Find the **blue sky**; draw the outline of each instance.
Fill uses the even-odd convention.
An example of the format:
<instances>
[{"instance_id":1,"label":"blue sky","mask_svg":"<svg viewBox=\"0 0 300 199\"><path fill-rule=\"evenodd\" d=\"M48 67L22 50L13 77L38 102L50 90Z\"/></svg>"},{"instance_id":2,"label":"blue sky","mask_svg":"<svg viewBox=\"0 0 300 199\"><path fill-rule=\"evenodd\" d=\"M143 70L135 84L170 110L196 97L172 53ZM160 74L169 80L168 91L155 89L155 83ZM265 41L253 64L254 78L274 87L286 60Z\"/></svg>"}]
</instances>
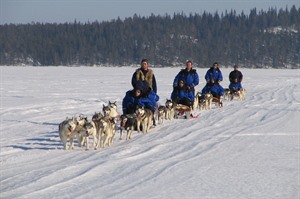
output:
<instances>
[{"instance_id":1,"label":"blue sky","mask_svg":"<svg viewBox=\"0 0 300 199\"><path fill-rule=\"evenodd\" d=\"M256 8L258 10L268 10L270 7L279 9L288 7L289 10L294 4L298 9L300 6L299 0L185 0L187 1L181 0L0 0L0 24L11 23L19 24L19 23L44 22L55 23L73 22L75 19L80 22L95 21L108 21L119 17L123 19L127 17L131 17L135 14L142 16L148 16L152 13L156 15L164 15L167 13L171 15L178 12L183 12L187 15L191 13L197 13L201 14L205 11L212 13L218 12L220 14L225 11L236 10L238 14L242 12L249 15L250 9Z\"/></svg>"}]
</instances>

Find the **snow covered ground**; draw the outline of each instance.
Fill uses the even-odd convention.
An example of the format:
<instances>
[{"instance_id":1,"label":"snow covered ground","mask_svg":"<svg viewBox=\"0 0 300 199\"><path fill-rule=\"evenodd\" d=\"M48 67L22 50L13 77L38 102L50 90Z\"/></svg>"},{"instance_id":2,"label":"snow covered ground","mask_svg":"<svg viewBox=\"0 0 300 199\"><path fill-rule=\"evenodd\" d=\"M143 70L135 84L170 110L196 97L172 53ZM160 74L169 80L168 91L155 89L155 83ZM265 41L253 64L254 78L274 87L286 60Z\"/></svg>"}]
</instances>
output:
<instances>
[{"instance_id":1,"label":"snow covered ground","mask_svg":"<svg viewBox=\"0 0 300 199\"><path fill-rule=\"evenodd\" d=\"M0 173L0 198L104 198L137 198L210 198L219 199L261 198L300 199L300 136L300 70L250 69L241 69L244 75L243 85L247 91L246 101L224 102L224 108L200 112L200 118L186 120L180 119L166 122L151 130L149 134L144 135L134 132L132 141L118 140L118 133L111 148L86 151L75 144L75 150L64 151L58 135L58 124L66 118L82 113L91 118L95 111L100 111L108 101L117 101L119 111L121 111L121 103L126 91L130 89L131 76L136 68L72 67L1 67L1 82ZM170 97L173 79L181 68L154 68L161 105ZM204 87L204 75L207 69L197 69L201 83L195 88L199 91ZM223 87L228 87L228 76L231 69L222 69L224 78Z\"/></svg>"}]
</instances>

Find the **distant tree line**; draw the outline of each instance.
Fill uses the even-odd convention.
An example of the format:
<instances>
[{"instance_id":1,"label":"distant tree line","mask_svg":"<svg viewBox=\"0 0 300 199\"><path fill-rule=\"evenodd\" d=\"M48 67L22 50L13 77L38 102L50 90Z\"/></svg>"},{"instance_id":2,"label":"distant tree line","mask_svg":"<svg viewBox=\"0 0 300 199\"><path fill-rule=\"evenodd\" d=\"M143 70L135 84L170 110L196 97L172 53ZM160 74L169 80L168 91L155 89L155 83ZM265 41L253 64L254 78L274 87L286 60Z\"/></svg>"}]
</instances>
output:
<instances>
[{"instance_id":1,"label":"distant tree line","mask_svg":"<svg viewBox=\"0 0 300 199\"><path fill-rule=\"evenodd\" d=\"M184 64L187 59L191 59L199 67L209 67L216 61L225 66L230 66L237 64L243 67L253 67L258 68L267 67L286 67L299 68L300 64L300 9L293 6L290 10L286 9L279 10L271 8L267 11L252 9L249 15L242 13L238 15L234 10L220 14L216 13L190 14L188 16L183 13L175 13L171 15L142 17L135 15L123 20L119 18L111 21L81 23L77 22L60 24L52 23L6 24L0 26L0 65L16 65L20 63L45 66L52 65L113 65L118 66L138 64L143 57L149 59L151 65L160 67Z\"/></svg>"}]
</instances>

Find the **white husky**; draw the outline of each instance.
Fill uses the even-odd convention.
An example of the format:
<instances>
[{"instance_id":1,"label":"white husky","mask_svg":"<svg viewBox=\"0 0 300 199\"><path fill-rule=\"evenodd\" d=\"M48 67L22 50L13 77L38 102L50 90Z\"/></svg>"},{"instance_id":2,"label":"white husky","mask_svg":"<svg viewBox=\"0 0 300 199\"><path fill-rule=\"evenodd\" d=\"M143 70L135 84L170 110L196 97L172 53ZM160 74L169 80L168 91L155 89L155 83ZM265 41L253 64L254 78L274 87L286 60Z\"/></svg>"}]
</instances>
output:
<instances>
[{"instance_id":1,"label":"white husky","mask_svg":"<svg viewBox=\"0 0 300 199\"><path fill-rule=\"evenodd\" d=\"M81 132L82 137L84 142L86 146L86 150L89 150L89 137L92 136L93 138L93 145L94 149L97 149L98 140L97 137L98 137L97 135L97 131L95 123L92 121L87 121L84 126L82 131Z\"/></svg>"},{"instance_id":2,"label":"white husky","mask_svg":"<svg viewBox=\"0 0 300 199\"><path fill-rule=\"evenodd\" d=\"M113 133L112 125L110 119L106 117L103 117L99 120L100 130L99 138L98 142L100 142L100 146L101 148L105 148L106 145L111 146L113 137L114 136Z\"/></svg>"},{"instance_id":3,"label":"white husky","mask_svg":"<svg viewBox=\"0 0 300 199\"><path fill-rule=\"evenodd\" d=\"M60 138L63 143L65 151L66 150L70 149L69 148L74 149L74 145L75 129L77 125L76 124L75 120L72 117L71 119L67 118L65 120L59 124L59 134ZM67 143L68 139L70 140L70 145L68 148Z\"/></svg>"}]
</instances>

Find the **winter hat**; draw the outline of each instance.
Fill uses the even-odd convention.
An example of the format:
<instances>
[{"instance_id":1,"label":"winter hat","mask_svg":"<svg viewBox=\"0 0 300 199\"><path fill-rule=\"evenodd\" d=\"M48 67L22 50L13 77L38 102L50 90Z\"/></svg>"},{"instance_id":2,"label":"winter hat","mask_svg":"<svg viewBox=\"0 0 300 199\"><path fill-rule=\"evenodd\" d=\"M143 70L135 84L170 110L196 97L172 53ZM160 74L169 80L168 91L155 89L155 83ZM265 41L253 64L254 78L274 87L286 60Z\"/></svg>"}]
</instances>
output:
<instances>
[{"instance_id":1,"label":"winter hat","mask_svg":"<svg viewBox=\"0 0 300 199\"><path fill-rule=\"evenodd\" d=\"M138 90L143 91L144 90L144 86L143 82L144 81L138 80L135 85L134 90Z\"/></svg>"}]
</instances>

